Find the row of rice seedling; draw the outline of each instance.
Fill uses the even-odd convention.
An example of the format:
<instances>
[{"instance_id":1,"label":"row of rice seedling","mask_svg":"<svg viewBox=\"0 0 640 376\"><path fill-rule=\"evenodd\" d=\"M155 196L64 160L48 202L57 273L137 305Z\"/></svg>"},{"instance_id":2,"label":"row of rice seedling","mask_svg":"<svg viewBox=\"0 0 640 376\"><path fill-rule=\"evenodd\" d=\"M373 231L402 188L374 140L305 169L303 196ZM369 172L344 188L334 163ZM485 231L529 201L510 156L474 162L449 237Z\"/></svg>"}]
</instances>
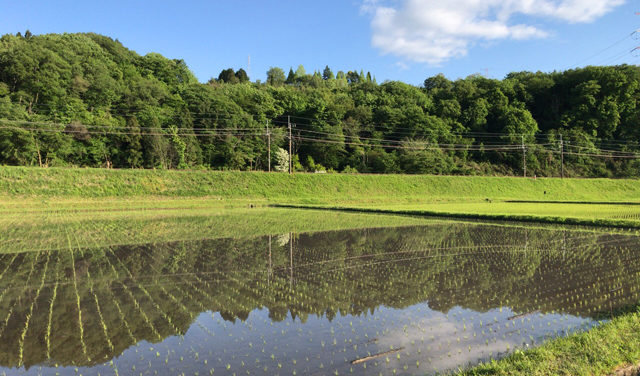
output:
<instances>
[{"instance_id":1,"label":"row of rice seedling","mask_svg":"<svg viewBox=\"0 0 640 376\"><path fill-rule=\"evenodd\" d=\"M118 256L112 251L114 250L109 249L110 254L113 256L122 267L122 268L127 274L134 288L140 290L148 300L151 304L161 315L171 327L175 334L182 332L174 323L171 316L162 308L150 292L145 288L143 284L135 283L136 279L131 272Z\"/></svg>"},{"instance_id":2,"label":"row of rice seedling","mask_svg":"<svg viewBox=\"0 0 640 376\"><path fill-rule=\"evenodd\" d=\"M13 301L9 303L9 307L8 311L6 315L2 321L0 321L0 339L2 336L9 326L9 322L12 317L15 308L18 303L18 299L14 299ZM30 266L27 277L25 283L26 285L21 291L24 295L29 288L29 283L34 273L35 269L36 261L40 255L39 253L32 257L31 256L31 261Z\"/></svg>"},{"instance_id":3,"label":"row of rice seedling","mask_svg":"<svg viewBox=\"0 0 640 376\"><path fill-rule=\"evenodd\" d=\"M74 253L70 238L67 232L67 236L69 243L69 252L71 259L71 266L73 278L72 280L76 299L77 307L78 320L77 320L81 345L83 353L86 357L89 362L92 361L88 353L85 341L84 340L84 328L82 318L81 299L78 290L77 282L76 267Z\"/></svg>"},{"instance_id":4,"label":"row of rice seedling","mask_svg":"<svg viewBox=\"0 0 640 376\"><path fill-rule=\"evenodd\" d=\"M56 265L40 275L49 257L42 255L0 257L0 272L12 265L22 269L22 285L0 276L0 285L11 303L20 291L32 291L26 303L14 308L12 316L20 329L11 329L0 340L24 345L23 357L16 351L13 363L34 364L27 356L28 346L39 346L28 338L42 338L43 359L50 358L52 363L106 367L103 357L122 353L117 366L136 374L166 367L201 372L250 373L369 372L428 372L446 369L460 358L478 360L500 357L506 352L535 345L548 338L588 328L613 310L638 298L637 238L633 236L534 229L523 234L522 229L480 225L436 224L428 227L360 230L356 231L288 235L279 243L266 237L243 239L226 239L124 247L81 249L74 247L56 253ZM63 343L60 334L69 332L61 320L66 310L78 316L70 342ZM351 361L401 348L397 352L352 365ZM164 343L148 345L153 351L130 345L144 340ZM219 321L204 321L203 311L213 312ZM58 349L64 346L79 349L73 356ZM0 314L12 307L0 301ZM186 330L195 318L194 330ZM42 329L30 324L42 321ZM94 368L80 370L90 374Z\"/></svg>"},{"instance_id":5,"label":"row of rice seedling","mask_svg":"<svg viewBox=\"0 0 640 376\"><path fill-rule=\"evenodd\" d=\"M18 346L19 351L18 366L19 367L23 365L23 355L24 349L25 337L29 328L29 323L32 316L35 304L39 296L45 281L45 277L47 272L50 259L50 254L51 253L47 252L46 260L40 283L36 291L28 312L26 315L26 320L19 339Z\"/></svg>"},{"instance_id":6,"label":"row of rice seedling","mask_svg":"<svg viewBox=\"0 0 640 376\"><path fill-rule=\"evenodd\" d=\"M55 280L52 295L49 301L49 309L47 317L47 326L45 334L46 350L46 359L49 360L51 359L51 333L53 313L54 306L57 296L58 289L59 285L59 274L61 266L60 259L58 256L56 265Z\"/></svg>"},{"instance_id":7,"label":"row of rice seedling","mask_svg":"<svg viewBox=\"0 0 640 376\"><path fill-rule=\"evenodd\" d=\"M107 326L112 327L115 334L111 337L117 339L119 345L117 350L113 344L109 345L111 352L114 353L137 343L138 341L133 333L130 325L118 299L114 295L111 286L114 280L119 280L120 276L108 259L105 257L96 270L99 283L96 289L97 291L93 293L97 307L100 297L107 304L103 304L103 308L99 310L102 325L105 332L105 338L109 338L107 334ZM115 317L111 325L107 324L105 319L102 316L102 310L106 310L107 317ZM96 249L100 250L99 245L95 241ZM90 280L91 286L93 288L93 280ZM122 330L124 327L124 334Z\"/></svg>"},{"instance_id":8,"label":"row of rice seedling","mask_svg":"<svg viewBox=\"0 0 640 376\"><path fill-rule=\"evenodd\" d=\"M138 313L147 327L153 334L154 339L159 340L163 338L155 327L154 323L149 318L131 290L121 281L122 277L115 267L115 266L111 261L109 257L104 257L109 267L117 279L113 282L121 287L118 291L118 295L122 296L121 292L125 292L129 300L124 300L117 306L124 305L134 307L134 311ZM125 317L121 317L122 322L126 322ZM115 303L119 299L114 299ZM112 252L110 248L108 252ZM142 328L136 328L139 330Z\"/></svg>"}]
</instances>

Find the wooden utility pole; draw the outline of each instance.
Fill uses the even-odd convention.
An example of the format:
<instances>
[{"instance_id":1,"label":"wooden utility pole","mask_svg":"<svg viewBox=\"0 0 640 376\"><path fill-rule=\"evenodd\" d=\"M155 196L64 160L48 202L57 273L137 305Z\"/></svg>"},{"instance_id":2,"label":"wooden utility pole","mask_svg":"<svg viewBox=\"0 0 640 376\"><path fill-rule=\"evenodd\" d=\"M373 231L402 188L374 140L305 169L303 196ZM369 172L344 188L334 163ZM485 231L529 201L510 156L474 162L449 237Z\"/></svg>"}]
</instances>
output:
<instances>
[{"instance_id":1,"label":"wooden utility pole","mask_svg":"<svg viewBox=\"0 0 640 376\"><path fill-rule=\"evenodd\" d=\"M523 156L523 177L527 178L526 177L526 148L524 144L524 136L521 136L521 141Z\"/></svg>"},{"instance_id":2,"label":"wooden utility pole","mask_svg":"<svg viewBox=\"0 0 640 376\"><path fill-rule=\"evenodd\" d=\"M559 135L560 139L560 143L561 159L561 178L564 178L564 159L563 142L562 135Z\"/></svg>"},{"instance_id":3,"label":"wooden utility pole","mask_svg":"<svg viewBox=\"0 0 640 376\"><path fill-rule=\"evenodd\" d=\"M267 118L266 125L266 133L268 141L268 172L272 171L271 170L271 140L268 122L268 120Z\"/></svg>"},{"instance_id":4,"label":"wooden utility pole","mask_svg":"<svg viewBox=\"0 0 640 376\"><path fill-rule=\"evenodd\" d=\"M292 126L290 120L290 116L288 116L288 122L289 142L289 174L292 174Z\"/></svg>"}]
</instances>

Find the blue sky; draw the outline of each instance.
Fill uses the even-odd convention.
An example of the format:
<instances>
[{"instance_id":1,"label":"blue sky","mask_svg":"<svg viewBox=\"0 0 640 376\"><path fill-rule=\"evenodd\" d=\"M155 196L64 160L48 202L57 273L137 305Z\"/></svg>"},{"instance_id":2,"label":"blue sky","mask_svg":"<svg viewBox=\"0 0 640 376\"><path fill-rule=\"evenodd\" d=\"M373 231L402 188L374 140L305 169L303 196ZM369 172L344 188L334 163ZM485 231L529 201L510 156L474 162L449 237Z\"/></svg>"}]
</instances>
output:
<instances>
[{"instance_id":1,"label":"blue sky","mask_svg":"<svg viewBox=\"0 0 640 376\"><path fill-rule=\"evenodd\" d=\"M328 65L334 70L369 70L379 81L398 80L419 85L428 77L443 72L450 80L478 73L494 78L502 78L511 71L552 71L587 65L638 64L640 58L630 52L640 41L630 34L640 27L640 1L618 0L327 0L323 1L287 0L181 1L32 1L0 0L0 34L14 33L28 29L35 34L71 32L94 32L117 38L127 47L139 53L158 52L167 57L184 59L200 81L206 81L227 67L248 69L252 80L264 80L269 67L278 66L287 71L302 64L308 73Z\"/></svg>"}]
</instances>

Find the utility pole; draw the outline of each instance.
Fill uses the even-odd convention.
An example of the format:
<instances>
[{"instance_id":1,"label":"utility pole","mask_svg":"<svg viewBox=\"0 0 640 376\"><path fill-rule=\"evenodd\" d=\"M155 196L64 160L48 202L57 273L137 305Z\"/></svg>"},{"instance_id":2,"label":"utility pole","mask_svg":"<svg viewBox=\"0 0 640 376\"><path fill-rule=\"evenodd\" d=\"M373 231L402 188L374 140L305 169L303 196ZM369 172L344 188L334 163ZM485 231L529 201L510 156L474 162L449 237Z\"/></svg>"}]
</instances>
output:
<instances>
[{"instance_id":1,"label":"utility pole","mask_svg":"<svg viewBox=\"0 0 640 376\"><path fill-rule=\"evenodd\" d=\"M564 159L563 142L562 135L559 135L560 139L560 143L561 159L561 178L564 178Z\"/></svg>"},{"instance_id":2,"label":"utility pole","mask_svg":"<svg viewBox=\"0 0 640 376\"><path fill-rule=\"evenodd\" d=\"M523 155L523 177L527 178L526 177L526 148L524 144L524 136L521 136L521 143Z\"/></svg>"},{"instance_id":3,"label":"utility pole","mask_svg":"<svg viewBox=\"0 0 640 376\"><path fill-rule=\"evenodd\" d=\"M292 174L292 126L290 120L290 116L288 116L288 122L289 142L289 174Z\"/></svg>"},{"instance_id":4,"label":"utility pole","mask_svg":"<svg viewBox=\"0 0 640 376\"><path fill-rule=\"evenodd\" d=\"M268 172L272 171L271 170L271 140L268 122L268 118L266 121L266 132L268 140Z\"/></svg>"}]
</instances>

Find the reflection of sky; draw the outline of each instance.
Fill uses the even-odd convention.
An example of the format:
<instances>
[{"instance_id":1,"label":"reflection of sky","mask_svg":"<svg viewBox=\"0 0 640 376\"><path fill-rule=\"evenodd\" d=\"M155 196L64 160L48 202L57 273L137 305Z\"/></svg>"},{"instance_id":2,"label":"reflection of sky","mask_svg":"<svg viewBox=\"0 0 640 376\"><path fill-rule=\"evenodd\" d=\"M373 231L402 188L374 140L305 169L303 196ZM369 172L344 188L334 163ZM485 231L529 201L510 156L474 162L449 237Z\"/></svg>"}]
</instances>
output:
<instances>
[{"instance_id":1,"label":"reflection of sky","mask_svg":"<svg viewBox=\"0 0 640 376\"><path fill-rule=\"evenodd\" d=\"M547 338L563 334L591 324L591 320L568 315L531 313L520 317L508 308L496 309L483 313L457 307L451 310L446 314L428 309L425 303L396 313L397 320L407 326L393 328L379 342L381 352L392 346L396 348L404 347L399 360L397 356L392 357L389 362L379 362L388 371L395 370L404 372L404 366L407 365L407 372L414 373L424 372L449 370L479 363L481 361L500 357L517 348L525 348L538 344Z\"/></svg>"},{"instance_id":2,"label":"reflection of sky","mask_svg":"<svg viewBox=\"0 0 640 376\"><path fill-rule=\"evenodd\" d=\"M546 338L595 324L592 320L567 315L531 313L514 319L515 313L506 308L481 313L457 307L445 314L429 308L427 302L403 309L379 308L372 314L357 316L339 315L330 321L323 317L309 316L305 323L289 316L281 322L272 322L267 309L252 311L247 321L226 322L218 313L205 312L199 315L184 336L172 336L156 344L143 341L125 351L110 363L91 368L79 368L78 373L84 375L113 374L117 368L119 375L130 374L169 375L180 374L247 374L283 375L330 374L394 374L421 374L447 370L475 364L482 360L499 357L514 349L538 344ZM57 368L34 367L27 371L8 370L7 374L75 374L75 367ZM357 365L351 365L351 360L399 348L403 350Z\"/></svg>"}]
</instances>

